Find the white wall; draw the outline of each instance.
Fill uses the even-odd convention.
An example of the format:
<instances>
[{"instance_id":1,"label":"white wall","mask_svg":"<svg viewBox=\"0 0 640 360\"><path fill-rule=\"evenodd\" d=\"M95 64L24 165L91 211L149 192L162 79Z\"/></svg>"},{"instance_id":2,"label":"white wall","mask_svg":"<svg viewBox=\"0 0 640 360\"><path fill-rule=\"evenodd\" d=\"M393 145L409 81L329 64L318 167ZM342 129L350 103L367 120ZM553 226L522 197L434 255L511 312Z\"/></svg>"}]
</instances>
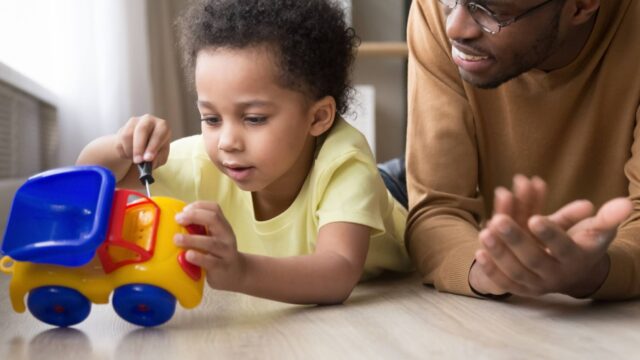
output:
<instances>
[{"instance_id":1,"label":"white wall","mask_svg":"<svg viewBox=\"0 0 640 360\"><path fill-rule=\"evenodd\" d=\"M140 114L150 111L151 104L146 25L146 0L1 0L0 8L0 61L37 82L56 96L59 116L60 142L59 165L69 165L74 163L81 149L91 140L101 135L114 132L133 114Z\"/></svg>"}]
</instances>

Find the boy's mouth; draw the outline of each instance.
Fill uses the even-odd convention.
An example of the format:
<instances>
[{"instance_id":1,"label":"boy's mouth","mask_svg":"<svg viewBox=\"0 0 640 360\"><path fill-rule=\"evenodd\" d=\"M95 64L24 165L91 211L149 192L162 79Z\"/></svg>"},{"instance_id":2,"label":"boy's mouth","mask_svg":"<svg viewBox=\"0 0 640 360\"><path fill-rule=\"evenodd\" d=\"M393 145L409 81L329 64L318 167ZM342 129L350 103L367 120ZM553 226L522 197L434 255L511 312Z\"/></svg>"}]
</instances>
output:
<instances>
[{"instance_id":1,"label":"boy's mouth","mask_svg":"<svg viewBox=\"0 0 640 360\"><path fill-rule=\"evenodd\" d=\"M223 163L223 166L227 175L234 180L240 182L246 180L251 174L254 167L248 166L242 166L235 164L227 164Z\"/></svg>"}]
</instances>

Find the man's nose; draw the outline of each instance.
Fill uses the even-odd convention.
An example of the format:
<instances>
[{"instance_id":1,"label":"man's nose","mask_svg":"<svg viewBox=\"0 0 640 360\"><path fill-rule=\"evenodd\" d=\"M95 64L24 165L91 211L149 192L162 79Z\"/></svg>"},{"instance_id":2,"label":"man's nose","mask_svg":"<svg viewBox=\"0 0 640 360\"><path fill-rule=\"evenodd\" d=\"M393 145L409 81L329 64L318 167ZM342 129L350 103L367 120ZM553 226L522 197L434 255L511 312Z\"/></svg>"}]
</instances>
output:
<instances>
[{"instance_id":1,"label":"man's nose","mask_svg":"<svg viewBox=\"0 0 640 360\"><path fill-rule=\"evenodd\" d=\"M449 39L454 40L466 40L479 38L483 35L483 31L470 14L465 4L457 3L459 4L448 12L446 22L446 33Z\"/></svg>"}]
</instances>

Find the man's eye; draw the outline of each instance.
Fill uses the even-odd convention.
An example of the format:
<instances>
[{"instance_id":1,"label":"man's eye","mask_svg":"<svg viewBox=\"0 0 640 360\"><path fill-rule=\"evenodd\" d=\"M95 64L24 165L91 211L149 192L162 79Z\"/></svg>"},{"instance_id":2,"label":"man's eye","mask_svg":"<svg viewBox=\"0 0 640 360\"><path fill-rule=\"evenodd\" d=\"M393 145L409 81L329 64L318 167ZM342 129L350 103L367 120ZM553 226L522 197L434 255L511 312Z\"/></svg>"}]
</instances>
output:
<instances>
[{"instance_id":1,"label":"man's eye","mask_svg":"<svg viewBox=\"0 0 640 360\"><path fill-rule=\"evenodd\" d=\"M204 122L208 125L216 125L220 123L220 118L216 117L205 117L200 120Z\"/></svg>"},{"instance_id":2,"label":"man's eye","mask_svg":"<svg viewBox=\"0 0 640 360\"><path fill-rule=\"evenodd\" d=\"M253 125L259 125L264 123L267 119L267 117L263 116L247 116L246 118L245 116L245 121Z\"/></svg>"}]
</instances>

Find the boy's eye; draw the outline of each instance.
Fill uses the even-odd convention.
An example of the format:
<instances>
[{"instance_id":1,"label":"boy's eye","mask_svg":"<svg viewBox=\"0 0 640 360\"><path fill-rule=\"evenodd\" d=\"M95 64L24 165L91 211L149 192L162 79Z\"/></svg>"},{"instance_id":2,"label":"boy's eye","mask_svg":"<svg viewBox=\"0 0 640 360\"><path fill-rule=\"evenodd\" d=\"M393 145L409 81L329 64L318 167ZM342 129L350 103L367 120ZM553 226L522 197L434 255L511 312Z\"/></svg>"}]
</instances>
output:
<instances>
[{"instance_id":1,"label":"boy's eye","mask_svg":"<svg viewBox=\"0 0 640 360\"><path fill-rule=\"evenodd\" d=\"M219 117L214 117L210 116L208 117L204 117L200 120L206 123L208 125L216 125L220 123L221 122Z\"/></svg>"},{"instance_id":2,"label":"boy's eye","mask_svg":"<svg viewBox=\"0 0 640 360\"><path fill-rule=\"evenodd\" d=\"M245 121L253 125L259 125L264 123L267 119L267 117L263 116L247 116L246 118L245 116Z\"/></svg>"}]
</instances>

